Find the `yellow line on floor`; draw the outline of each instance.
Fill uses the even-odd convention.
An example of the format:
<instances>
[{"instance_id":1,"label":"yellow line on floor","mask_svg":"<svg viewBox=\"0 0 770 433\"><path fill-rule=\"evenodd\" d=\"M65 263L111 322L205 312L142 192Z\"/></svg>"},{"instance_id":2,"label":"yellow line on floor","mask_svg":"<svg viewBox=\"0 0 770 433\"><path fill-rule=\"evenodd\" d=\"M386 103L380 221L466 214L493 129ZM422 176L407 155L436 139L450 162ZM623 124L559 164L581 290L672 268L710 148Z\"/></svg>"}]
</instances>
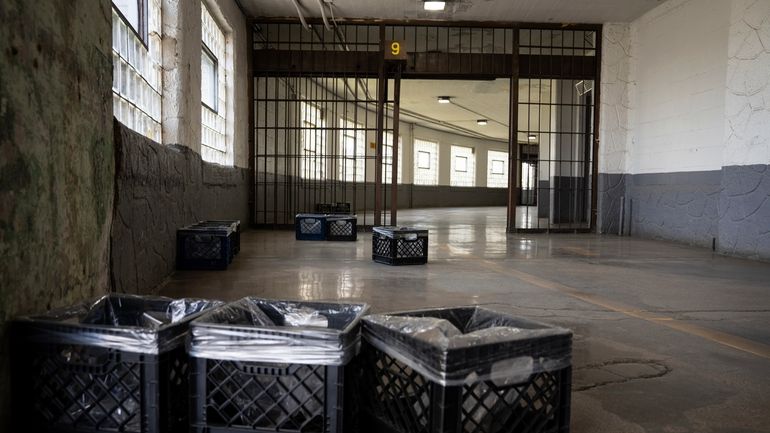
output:
<instances>
[{"instance_id":1,"label":"yellow line on floor","mask_svg":"<svg viewBox=\"0 0 770 433\"><path fill-rule=\"evenodd\" d=\"M479 263L484 267L495 272L510 276L538 287L558 291L576 299L604 308L608 310L660 325L692 335L741 351L765 358L770 360L770 346L734 335L683 322L676 319L640 309L618 302L610 300L598 295L582 292L575 288L521 271L513 269L508 269L493 261L483 260Z\"/></svg>"}]
</instances>

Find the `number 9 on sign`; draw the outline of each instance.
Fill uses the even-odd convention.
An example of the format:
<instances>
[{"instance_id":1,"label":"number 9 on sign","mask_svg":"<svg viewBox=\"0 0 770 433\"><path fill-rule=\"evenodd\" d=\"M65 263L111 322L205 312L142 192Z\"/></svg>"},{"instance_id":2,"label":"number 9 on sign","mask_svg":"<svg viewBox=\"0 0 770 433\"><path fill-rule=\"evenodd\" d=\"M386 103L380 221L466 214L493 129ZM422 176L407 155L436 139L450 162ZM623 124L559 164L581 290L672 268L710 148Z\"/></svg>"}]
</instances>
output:
<instances>
[{"instance_id":1,"label":"number 9 on sign","mask_svg":"<svg viewBox=\"0 0 770 433\"><path fill-rule=\"evenodd\" d=\"M387 40L385 45L384 56L386 60L398 60L400 61L407 60L408 56L404 46L404 41L398 40Z\"/></svg>"},{"instance_id":2,"label":"number 9 on sign","mask_svg":"<svg viewBox=\"0 0 770 433\"><path fill-rule=\"evenodd\" d=\"M395 41L393 42L392 42L390 47L391 49L391 54L396 57L400 56L401 50L401 46L399 42Z\"/></svg>"}]
</instances>

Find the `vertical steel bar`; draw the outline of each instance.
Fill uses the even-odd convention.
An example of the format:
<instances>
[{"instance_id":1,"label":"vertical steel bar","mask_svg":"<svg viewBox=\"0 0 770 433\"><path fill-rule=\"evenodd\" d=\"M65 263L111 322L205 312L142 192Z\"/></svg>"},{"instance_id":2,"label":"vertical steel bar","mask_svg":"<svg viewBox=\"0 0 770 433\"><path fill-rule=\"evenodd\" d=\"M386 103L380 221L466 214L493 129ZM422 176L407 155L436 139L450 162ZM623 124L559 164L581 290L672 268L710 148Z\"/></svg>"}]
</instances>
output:
<instances>
[{"instance_id":1,"label":"vertical steel bar","mask_svg":"<svg viewBox=\"0 0 770 433\"><path fill-rule=\"evenodd\" d=\"M256 99L254 85L255 78L253 69L254 47L254 31L253 25L248 33L247 65L248 71L248 99L249 103L248 114L248 123L249 127L248 136L248 164L250 177L249 194L249 208L251 225L255 225L257 220L256 207L256 187L257 189L256 160L255 111L254 107Z\"/></svg>"},{"instance_id":2,"label":"vertical steel bar","mask_svg":"<svg viewBox=\"0 0 770 433\"><path fill-rule=\"evenodd\" d=\"M512 39L511 73L510 82L509 109L509 169L508 192L508 207L507 224L509 232L516 232L516 209L518 201L518 192L516 179L518 175L517 165L518 161L518 117L519 83L519 31L517 26L514 25Z\"/></svg>"},{"instance_id":3,"label":"vertical steel bar","mask_svg":"<svg viewBox=\"0 0 770 433\"><path fill-rule=\"evenodd\" d=\"M387 96L386 89L385 64L384 59L385 27L381 24L379 27L380 38L379 42L380 48L378 80L378 92L376 138L375 171L375 192L374 225L377 226L381 225L382 199L382 155L383 133L383 127L385 112L385 101Z\"/></svg>"},{"instance_id":4,"label":"vertical steel bar","mask_svg":"<svg viewBox=\"0 0 770 433\"><path fill-rule=\"evenodd\" d=\"M392 163L391 211L390 220L390 225L397 226L398 193L398 171L399 161L398 157L399 153L400 99L401 63L399 63L396 69L394 82L393 123Z\"/></svg>"},{"instance_id":5,"label":"vertical steel bar","mask_svg":"<svg viewBox=\"0 0 770 433\"><path fill-rule=\"evenodd\" d=\"M600 140L599 131L600 126L601 78L601 67L603 31L603 27L596 31L595 37L596 43L595 42L596 70L594 84L594 98L593 102L594 116L593 131L592 154L592 170L591 193L591 210L590 229L596 229L597 213L597 204L598 198L597 191L599 151Z\"/></svg>"}]
</instances>

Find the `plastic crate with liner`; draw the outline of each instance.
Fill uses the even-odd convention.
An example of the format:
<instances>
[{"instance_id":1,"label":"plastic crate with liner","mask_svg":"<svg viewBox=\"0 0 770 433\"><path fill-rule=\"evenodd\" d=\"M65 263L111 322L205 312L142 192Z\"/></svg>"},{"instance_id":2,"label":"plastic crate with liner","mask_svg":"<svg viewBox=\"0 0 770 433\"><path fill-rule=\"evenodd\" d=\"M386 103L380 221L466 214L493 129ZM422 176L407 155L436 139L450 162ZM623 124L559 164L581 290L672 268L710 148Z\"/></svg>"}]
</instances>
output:
<instances>
[{"instance_id":1,"label":"plastic crate with liner","mask_svg":"<svg viewBox=\"0 0 770 433\"><path fill-rule=\"evenodd\" d=\"M234 256L233 244L234 230L232 225L203 226L191 225L177 230L177 252L176 261L178 269L187 270L208 269L225 270L232 261Z\"/></svg>"},{"instance_id":2,"label":"plastic crate with liner","mask_svg":"<svg viewBox=\"0 0 770 433\"><path fill-rule=\"evenodd\" d=\"M233 256L240 252L241 220L204 220L206 221L201 221L193 225L195 227L229 227L233 230L231 247Z\"/></svg>"},{"instance_id":3,"label":"plastic crate with liner","mask_svg":"<svg viewBox=\"0 0 770 433\"><path fill-rule=\"evenodd\" d=\"M320 214L298 214L295 218L295 224L296 240L316 240L320 241L325 239L326 233L327 216Z\"/></svg>"},{"instance_id":4,"label":"plastic crate with liner","mask_svg":"<svg viewBox=\"0 0 770 433\"><path fill-rule=\"evenodd\" d=\"M372 257L374 261L391 265L408 265L425 264L428 260L428 230L415 228L405 227L381 226L383 227L374 227L372 233Z\"/></svg>"},{"instance_id":5,"label":"plastic crate with liner","mask_svg":"<svg viewBox=\"0 0 770 433\"><path fill-rule=\"evenodd\" d=\"M329 215L326 219L326 240L331 241L357 241L357 217L354 215Z\"/></svg>"},{"instance_id":6,"label":"plastic crate with liner","mask_svg":"<svg viewBox=\"0 0 770 433\"><path fill-rule=\"evenodd\" d=\"M244 298L211 311L193 322L189 352L194 359L193 430L197 432L272 432L341 433L345 424L346 400L353 396L346 381L347 365L360 349L360 320L369 307L364 304L280 301L251 298Z\"/></svg>"},{"instance_id":7,"label":"plastic crate with liner","mask_svg":"<svg viewBox=\"0 0 770 433\"><path fill-rule=\"evenodd\" d=\"M12 359L15 431L88 433L105 432L150 433L185 431L189 425L188 409L189 365L185 347L189 321L216 303L211 301L123 295L109 295L92 302L35 316L22 317L12 322L11 330L13 353Z\"/></svg>"},{"instance_id":8,"label":"plastic crate with liner","mask_svg":"<svg viewBox=\"0 0 770 433\"><path fill-rule=\"evenodd\" d=\"M502 312L472 306L367 316L364 320L364 344L360 358L363 373L360 386L364 410L362 424L373 428L369 431L391 433L564 433L569 431L571 376L571 331L517 318Z\"/></svg>"}]
</instances>

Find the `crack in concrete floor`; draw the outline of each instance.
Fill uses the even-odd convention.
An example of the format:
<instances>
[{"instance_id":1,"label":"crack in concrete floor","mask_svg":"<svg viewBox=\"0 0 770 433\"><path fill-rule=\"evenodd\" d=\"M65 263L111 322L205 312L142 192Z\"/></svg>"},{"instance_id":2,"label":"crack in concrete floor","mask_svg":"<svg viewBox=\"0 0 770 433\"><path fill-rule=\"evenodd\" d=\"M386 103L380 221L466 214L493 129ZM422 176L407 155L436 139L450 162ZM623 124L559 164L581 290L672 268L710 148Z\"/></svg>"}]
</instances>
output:
<instances>
[{"instance_id":1,"label":"crack in concrete floor","mask_svg":"<svg viewBox=\"0 0 770 433\"><path fill-rule=\"evenodd\" d=\"M607 361L575 367L574 372L573 392L580 392L610 385L622 384L633 381L659 378L669 374L673 369L660 360L636 359L616 359Z\"/></svg>"}]
</instances>

